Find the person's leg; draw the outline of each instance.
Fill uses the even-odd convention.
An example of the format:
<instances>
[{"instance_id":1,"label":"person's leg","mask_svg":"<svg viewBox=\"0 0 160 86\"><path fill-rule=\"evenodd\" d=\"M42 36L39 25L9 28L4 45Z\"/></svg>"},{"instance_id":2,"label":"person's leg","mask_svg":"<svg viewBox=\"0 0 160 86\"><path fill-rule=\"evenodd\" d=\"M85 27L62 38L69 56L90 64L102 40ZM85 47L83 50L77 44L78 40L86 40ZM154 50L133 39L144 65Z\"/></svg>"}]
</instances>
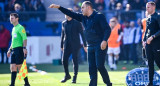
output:
<instances>
[{"instance_id":1,"label":"person's leg","mask_svg":"<svg viewBox=\"0 0 160 86\"><path fill-rule=\"evenodd\" d=\"M127 62L128 64L129 60L129 44L125 44L124 47L124 55L125 59Z\"/></svg>"},{"instance_id":2,"label":"person's leg","mask_svg":"<svg viewBox=\"0 0 160 86\"><path fill-rule=\"evenodd\" d=\"M133 51L132 53L133 57L132 56L134 64L137 64L138 63L137 52L139 51L136 51L136 46L137 48L136 44L134 44L132 45Z\"/></svg>"},{"instance_id":3,"label":"person's leg","mask_svg":"<svg viewBox=\"0 0 160 86\"><path fill-rule=\"evenodd\" d=\"M10 86L15 86L15 82L17 74L17 68L16 64L10 64L11 76L11 82Z\"/></svg>"},{"instance_id":4,"label":"person's leg","mask_svg":"<svg viewBox=\"0 0 160 86\"><path fill-rule=\"evenodd\" d=\"M115 70L117 67L116 66L118 63L120 51L120 47L116 47L116 49L115 47L113 51L114 53L114 58L115 66Z\"/></svg>"},{"instance_id":5,"label":"person's leg","mask_svg":"<svg viewBox=\"0 0 160 86\"><path fill-rule=\"evenodd\" d=\"M111 70L113 70L113 64L114 62L113 57L114 59L113 54L113 48L108 47L107 53L108 55L108 64Z\"/></svg>"},{"instance_id":6,"label":"person's leg","mask_svg":"<svg viewBox=\"0 0 160 86\"><path fill-rule=\"evenodd\" d=\"M111 84L110 79L107 71L104 65L105 63L106 49L105 50L101 50L100 46L98 46L97 45L95 54L96 58L96 64L97 68L99 71L103 79L103 81L106 85L107 83L107 86L112 86L112 82Z\"/></svg>"},{"instance_id":7,"label":"person's leg","mask_svg":"<svg viewBox=\"0 0 160 86\"><path fill-rule=\"evenodd\" d=\"M16 56L16 65L19 71L20 71L22 65L24 61L24 57L23 48L18 48L16 54L15 52ZM28 77L25 77L24 80L25 83L24 86L30 86L28 79Z\"/></svg>"},{"instance_id":8,"label":"person's leg","mask_svg":"<svg viewBox=\"0 0 160 86\"><path fill-rule=\"evenodd\" d=\"M28 79L28 77L26 77L24 78L25 84L25 86L30 86ZM16 65L19 71L20 71L22 64L17 64L19 65Z\"/></svg>"},{"instance_id":9,"label":"person's leg","mask_svg":"<svg viewBox=\"0 0 160 86\"><path fill-rule=\"evenodd\" d=\"M67 80L71 79L71 77L69 73L68 66L68 61L71 54L71 49L64 49L63 55L62 58L62 63L64 68L65 74L65 76L63 80L61 80L62 83L67 81Z\"/></svg>"},{"instance_id":10,"label":"person's leg","mask_svg":"<svg viewBox=\"0 0 160 86\"><path fill-rule=\"evenodd\" d=\"M95 58L95 52L94 47L88 47L87 58L88 56L89 69L90 81L89 86L97 86L97 70Z\"/></svg>"},{"instance_id":11,"label":"person's leg","mask_svg":"<svg viewBox=\"0 0 160 86\"><path fill-rule=\"evenodd\" d=\"M1 62L3 65L4 61L4 48L1 48Z\"/></svg>"},{"instance_id":12,"label":"person's leg","mask_svg":"<svg viewBox=\"0 0 160 86\"><path fill-rule=\"evenodd\" d=\"M160 70L160 47L159 49L155 49L154 52L155 61L157 65L159 68Z\"/></svg>"},{"instance_id":13,"label":"person's leg","mask_svg":"<svg viewBox=\"0 0 160 86\"><path fill-rule=\"evenodd\" d=\"M15 86L15 82L17 74L17 71L16 60L14 52L13 53L11 56L11 62L10 66L11 76L11 82L10 86Z\"/></svg>"},{"instance_id":14,"label":"person's leg","mask_svg":"<svg viewBox=\"0 0 160 86\"><path fill-rule=\"evenodd\" d=\"M6 63L8 63L7 51L7 48L4 48L4 52L6 60Z\"/></svg>"},{"instance_id":15,"label":"person's leg","mask_svg":"<svg viewBox=\"0 0 160 86\"><path fill-rule=\"evenodd\" d=\"M119 57L119 54L114 54L114 64L113 67L115 71L117 69L117 65Z\"/></svg>"},{"instance_id":16,"label":"person's leg","mask_svg":"<svg viewBox=\"0 0 160 86\"><path fill-rule=\"evenodd\" d=\"M74 74L73 78L72 83L76 83L77 76L78 72L78 54L79 50L76 50L72 51L72 60L73 64Z\"/></svg>"},{"instance_id":17,"label":"person's leg","mask_svg":"<svg viewBox=\"0 0 160 86\"><path fill-rule=\"evenodd\" d=\"M64 67L65 75L69 75L68 65L68 61L71 54L71 50L64 50L62 58L62 63Z\"/></svg>"},{"instance_id":18,"label":"person's leg","mask_svg":"<svg viewBox=\"0 0 160 86\"><path fill-rule=\"evenodd\" d=\"M108 63L111 70L113 70L113 62L114 64L113 59L113 54L111 53L109 54L108 55Z\"/></svg>"},{"instance_id":19,"label":"person's leg","mask_svg":"<svg viewBox=\"0 0 160 86\"><path fill-rule=\"evenodd\" d=\"M148 60L149 72L149 85L153 85L153 81L154 69L154 57L151 46L150 45L146 45L146 56Z\"/></svg>"},{"instance_id":20,"label":"person's leg","mask_svg":"<svg viewBox=\"0 0 160 86\"><path fill-rule=\"evenodd\" d=\"M129 52L130 54L130 44L127 44L126 47L126 51L127 63L129 63L130 58L129 54L130 56Z\"/></svg>"}]
</instances>

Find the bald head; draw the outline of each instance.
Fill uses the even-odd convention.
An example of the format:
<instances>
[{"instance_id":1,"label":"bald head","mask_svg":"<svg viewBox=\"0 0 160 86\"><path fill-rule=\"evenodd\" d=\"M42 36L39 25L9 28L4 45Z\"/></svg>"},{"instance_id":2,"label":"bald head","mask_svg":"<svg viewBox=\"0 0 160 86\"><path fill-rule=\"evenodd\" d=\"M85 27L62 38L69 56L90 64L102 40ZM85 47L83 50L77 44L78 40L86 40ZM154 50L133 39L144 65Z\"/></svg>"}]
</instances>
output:
<instances>
[{"instance_id":1,"label":"bald head","mask_svg":"<svg viewBox=\"0 0 160 86\"><path fill-rule=\"evenodd\" d=\"M89 7L93 8L93 6L91 2L89 1L84 1L83 4L87 5L85 6L91 6Z\"/></svg>"},{"instance_id":2,"label":"bald head","mask_svg":"<svg viewBox=\"0 0 160 86\"><path fill-rule=\"evenodd\" d=\"M85 1L82 3L81 10L83 15L86 16L90 16L91 15L93 11L93 7L91 2L89 1Z\"/></svg>"}]
</instances>

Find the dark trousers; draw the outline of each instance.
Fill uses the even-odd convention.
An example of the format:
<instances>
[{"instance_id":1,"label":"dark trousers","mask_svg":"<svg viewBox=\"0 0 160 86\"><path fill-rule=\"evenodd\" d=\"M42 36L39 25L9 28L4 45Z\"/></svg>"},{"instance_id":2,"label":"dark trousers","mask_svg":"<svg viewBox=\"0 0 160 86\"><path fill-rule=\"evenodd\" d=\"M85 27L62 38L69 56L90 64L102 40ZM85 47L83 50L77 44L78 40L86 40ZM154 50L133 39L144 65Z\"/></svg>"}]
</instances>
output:
<instances>
[{"instance_id":1,"label":"dark trousers","mask_svg":"<svg viewBox=\"0 0 160 86\"><path fill-rule=\"evenodd\" d=\"M125 60L129 61L129 54L130 50L129 52L130 48L129 44L125 44L124 47L124 54Z\"/></svg>"},{"instance_id":2,"label":"dark trousers","mask_svg":"<svg viewBox=\"0 0 160 86\"><path fill-rule=\"evenodd\" d=\"M137 64L138 60L137 57L136 44L132 44L128 45L130 46L129 54L129 58L133 60L134 64Z\"/></svg>"},{"instance_id":3,"label":"dark trousers","mask_svg":"<svg viewBox=\"0 0 160 86\"><path fill-rule=\"evenodd\" d=\"M0 48L1 50L1 59L2 57L1 61L2 59L1 63L4 63L4 53L6 56L5 55L6 59L6 63L8 63L7 52L7 48Z\"/></svg>"},{"instance_id":4,"label":"dark trousers","mask_svg":"<svg viewBox=\"0 0 160 86\"><path fill-rule=\"evenodd\" d=\"M72 59L74 72L75 77L78 73L78 59L77 61L78 57L78 53L79 49L72 49L72 47L67 47L66 49L65 47L62 58L62 63L64 67L65 75L69 75L68 64L69 57L71 56L72 53Z\"/></svg>"},{"instance_id":5,"label":"dark trousers","mask_svg":"<svg viewBox=\"0 0 160 86\"><path fill-rule=\"evenodd\" d=\"M105 63L106 49L105 50L101 50L100 45L92 47L88 47L88 51L87 53L89 65L89 70L90 78L90 82L89 86L97 86L97 69L98 69L103 79L103 82L109 86L111 85L110 79L107 71L104 65Z\"/></svg>"},{"instance_id":6,"label":"dark trousers","mask_svg":"<svg viewBox=\"0 0 160 86\"><path fill-rule=\"evenodd\" d=\"M154 60L155 62L160 69L160 46L158 50L158 44L157 47L154 45L155 46L154 48L152 42L149 46L147 43L146 48L146 56L148 60L149 72L149 78L150 84L153 84L154 68Z\"/></svg>"}]
</instances>

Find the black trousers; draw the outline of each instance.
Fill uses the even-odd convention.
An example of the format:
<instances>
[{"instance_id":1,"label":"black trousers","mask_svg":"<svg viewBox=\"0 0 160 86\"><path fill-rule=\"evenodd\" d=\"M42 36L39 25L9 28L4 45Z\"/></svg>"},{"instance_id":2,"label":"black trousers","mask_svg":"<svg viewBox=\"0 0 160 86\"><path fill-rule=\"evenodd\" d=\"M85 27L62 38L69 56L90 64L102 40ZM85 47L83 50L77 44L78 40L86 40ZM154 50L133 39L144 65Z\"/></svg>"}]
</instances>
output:
<instances>
[{"instance_id":1,"label":"black trousers","mask_svg":"<svg viewBox=\"0 0 160 86\"><path fill-rule=\"evenodd\" d=\"M138 60L137 59L137 53L136 48L136 44L130 44L129 47L130 47L129 50L129 59L133 60L134 64L137 64Z\"/></svg>"},{"instance_id":2,"label":"black trousers","mask_svg":"<svg viewBox=\"0 0 160 86\"><path fill-rule=\"evenodd\" d=\"M4 63L4 55L7 55L5 56L6 58L6 63L8 63L7 52L7 48L0 48L1 50L1 61L2 59L1 63Z\"/></svg>"},{"instance_id":3,"label":"black trousers","mask_svg":"<svg viewBox=\"0 0 160 86\"><path fill-rule=\"evenodd\" d=\"M90 82L89 86L97 86L97 77L98 73L97 75L97 70L99 71L103 79L103 81L106 85L107 83L107 86L112 86L112 82L111 84L110 79L107 71L104 65L105 63L105 58L107 50L108 49L102 50L101 51L100 45L98 45L96 46L88 47L87 57L88 57L89 68Z\"/></svg>"},{"instance_id":4,"label":"black trousers","mask_svg":"<svg viewBox=\"0 0 160 86\"><path fill-rule=\"evenodd\" d=\"M149 78L150 84L153 84L154 68L154 61L156 63L159 68L160 68L160 47L157 47L159 46L152 43L148 45L147 43L146 48L146 56L148 60L149 72Z\"/></svg>"},{"instance_id":5,"label":"black trousers","mask_svg":"<svg viewBox=\"0 0 160 86\"><path fill-rule=\"evenodd\" d=\"M124 54L125 60L129 61L129 58L130 46L129 44L126 44L122 47L124 47Z\"/></svg>"},{"instance_id":6,"label":"black trousers","mask_svg":"<svg viewBox=\"0 0 160 86\"><path fill-rule=\"evenodd\" d=\"M68 64L69 57L72 55L72 59L74 72L75 77L78 73L78 55L79 49L77 48L78 49L74 49L70 46L67 46L64 50L62 58L62 63L64 67L65 75L69 75Z\"/></svg>"}]
</instances>

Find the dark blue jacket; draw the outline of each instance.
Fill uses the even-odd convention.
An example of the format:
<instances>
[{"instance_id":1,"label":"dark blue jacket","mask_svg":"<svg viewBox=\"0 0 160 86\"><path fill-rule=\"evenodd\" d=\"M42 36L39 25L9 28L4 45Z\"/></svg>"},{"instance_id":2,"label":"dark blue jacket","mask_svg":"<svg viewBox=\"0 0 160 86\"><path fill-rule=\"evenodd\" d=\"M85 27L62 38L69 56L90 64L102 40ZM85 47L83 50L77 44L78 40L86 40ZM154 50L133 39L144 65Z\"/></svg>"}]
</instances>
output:
<instances>
[{"instance_id":1,"label":"dark blue jacket","mask_svg":"<svg viewBox=\"0 0 160 86\"><path fill-rule=\"evenodd\" d=\"M105 16L102 14L95 11L93 11L93 12L89 17L85 16L83 16L83 14L73 12L65 8L61 7L59 9L60 11L78 21L82 22L83 25L85 30L84 31L85 38L87 43L87 46L93 46L100 45L103 40L106 41L107 41L110 35L111 31L111 29L109 25L106 20Z\"/></svg>"},{"instance_id":2,"label":"dark blue jacket","mask_svg":"<svg viewBox=\"0 0 160 86\"><path fill-rule=\"evenodd\" d=\"M146 31L144 36L143 41L147 41L147 40L150 36L154 35L156 37L152 40L151 44L152 44L157 48L158 45L160 49L160 14L159 14L156 12L150 16L147 20L147 26Z\"/></svg>"}]
</instances>

